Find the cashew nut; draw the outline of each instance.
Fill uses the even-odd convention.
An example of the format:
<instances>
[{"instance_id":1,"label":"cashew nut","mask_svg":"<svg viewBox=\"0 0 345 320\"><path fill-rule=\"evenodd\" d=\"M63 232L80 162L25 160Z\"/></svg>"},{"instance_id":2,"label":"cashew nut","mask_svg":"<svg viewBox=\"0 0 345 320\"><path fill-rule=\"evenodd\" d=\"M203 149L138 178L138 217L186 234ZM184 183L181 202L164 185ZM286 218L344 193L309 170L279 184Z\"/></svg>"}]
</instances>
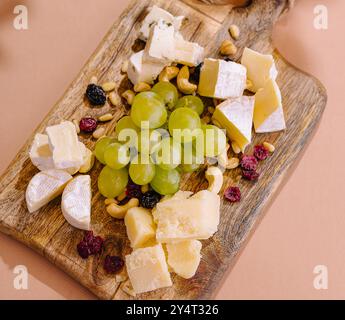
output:
<instances>
[{"instance_id":1,"label":"cashew nut","mask_svg":"<svg viewBox=\"0 0 345 320\"><path fill-rule=\"evenodd\" d=\"M217 157L218 163L222 168L227 169L234 169L238 167L239 165L239 159L235 157L228 159L227 152L230 146L227 143L227 146L225 150Z\"/></svg>"},{"instance_id":2,"label":"cashew nut","mask_svg":"<svg viewBox=\"0 0 345 320\"><path fill-rule=\"evenodd\" d=\"M178 67L174 66L168 66L167 68L166 66L160 74L159 77L159 81L164 82L169 82L177 76L179 72L180 71Z\"/></svg>"},{"instance_id":3,"label":"cashew nut","mask_svg":"<svg viewBox=\"0 0 345 320\"><path fill-rule=\"evenodd\" d=\"M124 219L125 216L128 210L134 207L138 207L139 205L139 200L136 198L131 198L128 203L122 206L121 206L117 204L113 203L108 206L107 206L106 210L111 217L118 219Z\"/></svg>"},{"instance_id":4,"label":"cashew nut","mask_svg":"<svg viewBox=\"0 0 345 320\"><path fill-rule=\"evenodd\" d=\"M113 91L116 87L116 83L114 82L107 82L103 84L102 83L102 88L105 92L109 92Z\"/></svg>"},{"instance_id":5,"label":"cashew nut","mask_svg":"<svg viewBox=\"0 0 345 320\"><path fill-rule=\"evenodd\" d=\"M224 40L221 45L220 50L220 54L225 56L232 55L236 54L237 52L237 48L233 43L231 40Z\"/></svg>"},{"instance_id":6,"label":"cashew nut","mask_svg":"<svg viewBox=\"0 0 345 320\"><path fill-rule=\"evenodd\" d=\"M189 78L190 74L189 69L187 66L185 66L180 69L180 70L177 77L177 84L180 91L185 94L193 94L197 89L197 85L193 84L189 82Z\"/></svg>"},{"instance_id":7,"label":"cashew nut","mask_svg":"<svg viewBox=\"0 0 345 320\"><path fill-rule=\"evenodd\" d=\"M223 174L221 170L217 167L213 166L208 168L205 174L205 177L209 183L208 191L218 194L220 191L222 187L223 183Z\"/></svg>"},{"instance_id":8,"label":"cashew nut","mask_svg":"<svg viewBox=\"0 0 345 320\"><path fill-rule=\"evenodd\" d=\"M122 97L126 100L129 105L132 105L135 95L135 93L131 90L126 90L122 95Z\"/></svg>"},{"instance_id":9,"label":"cashew nut","mask_svg":"<svg viewBox=\"0 0 345 320\"><path fill-rule=\"evenodd\" d=\"M151 86L148 84L144 82L141 82L137 83L134 87L134 91L138 93L139 92L143 92L151 90Z\"/></svg>"},{"instance_id":10,"label":"cashew nut","mask_svg":"<svg viewBox=\"0 0 345 320\"><path fill-rule=\"evenodd\" d=\"M87 147L86 150L85 154L83 158L84 163L83 164L80 168L79 171L81 173L85 173L89 172L92 168L94 164L95 160L95 157L91 150L90 151Z\"/></svg>"}]
</instances>

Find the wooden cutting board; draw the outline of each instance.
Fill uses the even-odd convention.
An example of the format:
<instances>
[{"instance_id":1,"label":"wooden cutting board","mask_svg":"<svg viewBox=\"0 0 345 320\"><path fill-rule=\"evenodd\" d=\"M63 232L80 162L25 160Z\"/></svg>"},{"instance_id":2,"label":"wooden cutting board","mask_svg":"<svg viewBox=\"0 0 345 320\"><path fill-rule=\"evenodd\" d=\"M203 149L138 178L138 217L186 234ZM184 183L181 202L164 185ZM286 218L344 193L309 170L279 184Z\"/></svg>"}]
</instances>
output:
<instances>
[{"instance_id":1,"label":"wooden cutting board","mask_svg":"<svg viewBox=\"0 0 345 320\"><path fill-rule=\"evenodd\" d=\"M108 134L112 132L118 119L129 110L124 105L113 108L109 104L99 109L91 109L84 100L85 90L91 76L96 75L100 81L115 80L118 84L119 95L130 85L125 75L120 72L122 63L129 57L133 49L137 50L143 45L136 41L141 21L145 15L145 9L154 3L168 10L175 15L186 15L189 21L184 26L182 32L186 38L197 42L207 48L208 55L216 57L221 41L228 38L228 27L234 23L241 27L241 37L236 43L240 50L236 56L239 60L245 45L266 54L273 52L279 72L278 83L282 92L284 108L287 122L287 130L281 133L254 135L253 145L268 140L276 146L276 152L267 160L260 164L261 177L257 183L241 181L240 186L243 196L242 202L236 204L222 203L219 231L209 240L203 241L202 260L196 276L188 281L173 275L174 286L137 296L138 299L202 299L211 298L226 272L233 264L237 255L260 218L274 193L281 184L289 169L301 154L316 128L325 107L327 98L325 90L318 80L290 65L272 46L270 38L273 25L288 8L291 2L287 0L257 0L245 8L215 7L196 5L193 1L142 0L132 2L112 28L72 84L35 131L43 133L46 127L57 123L64 119L79 119L85 115L97 116L109 111L115 113L115 119L106 125ZM27 184L37 171L28 158L28 153L34 134L28 140L2 176L0 182L0 230L24 243L44 256L102 299L131 299L121 288L129 283L116 283L114 276L107 275L103 272L102 263L104 256L110 253L124 256L130 252L123 221L116 221L106 213L102 197L97 191L97 177L101 167L98 163L92 171L93 190L92 215L92 230L106 239L106 249L102 256L83 260L77 255L76 246L83 236L83 232L73 228L63 218L60 207L60 198L56 199L36 213L29 214L26 207L24 196ZM207 187L203 170L183 178L182 189L196 191ZM226 173L225 182L227 184L241 172L237 169ZM82 141L92 149L96 142L88 136L81 136Z\"/></svg>"}]
</instances>

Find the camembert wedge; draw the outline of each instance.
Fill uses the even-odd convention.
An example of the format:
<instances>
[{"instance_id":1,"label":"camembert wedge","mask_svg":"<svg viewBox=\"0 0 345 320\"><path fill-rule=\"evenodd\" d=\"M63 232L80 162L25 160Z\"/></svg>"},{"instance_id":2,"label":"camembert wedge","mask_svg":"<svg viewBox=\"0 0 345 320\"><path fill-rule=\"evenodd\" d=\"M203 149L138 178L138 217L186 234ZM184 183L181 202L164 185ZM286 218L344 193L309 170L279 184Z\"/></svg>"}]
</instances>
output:
<instances>
[{"instance_id":1,"label":"camembert wedge","mask_svg":"<svg viewBox=\"0 0 345 320\"><path fill-rule=\"evenodd\" d=\"M216 109L213 115L213 119L217 121L222 127L226 129L228 137L240 147L242 152L244 151L247 145L251 142L252 127L253 119L254 105L255 97L243 96L236 99L230 99L225 101L216 107Z\"/></svg>"},{"instance_id":2,"label":"camembert wedge","mask_svg":"<svg viewBox=\"0 0 345 320\"><path fill-rule=\"evenodd\" d=\"M89 175L80 175L75 178L69 182L63 192L62 197L61 206L62 212L65 218L73 227L84 230L90 230L91 204L91 180Z\"/></svg>"},{"instance_id":3,"label":"camembert wedge","mask_svg":"<svg viewBox=\"0 0 345 320\"><path fill-rule=\"evenodd\" d=\"M54 164L52 156L52 153L50 149L48 136L44 134L37 133L34 138L34 140L29 153L30 158L33 164L41 171L52 169L55 169Z\"/></svg>"},{"instance_id":4,"label":"camembert wedge","mask_svg":"<svg viewBox=\"0 0 345 320\"><path fill-rule=\"evenodd\" d=\"M36 174L30 181L26 190L26 199L27 207L30 213L35 212L55 198L61 194L69 181L72 180L72 176L65 171L54 169L43 171Z\"/></svg>"}]
</instances>

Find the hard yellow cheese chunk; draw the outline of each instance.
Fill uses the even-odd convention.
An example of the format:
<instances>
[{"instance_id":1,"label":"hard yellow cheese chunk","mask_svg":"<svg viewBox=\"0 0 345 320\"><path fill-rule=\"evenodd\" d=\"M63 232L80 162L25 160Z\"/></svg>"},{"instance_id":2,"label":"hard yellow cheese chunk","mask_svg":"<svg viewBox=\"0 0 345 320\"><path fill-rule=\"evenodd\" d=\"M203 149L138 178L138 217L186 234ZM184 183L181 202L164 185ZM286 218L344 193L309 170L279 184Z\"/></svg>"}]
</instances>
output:
<instances>
[{"instance_id":1,"label":"hard yellow cheese chunk","mask_svg":"<svg viewBox=\"0 0 345 320\"><path fill-rule=\"evenodd\" d=\"M161 288L167 287L172 285L172 283L165 256L162 246L160 244L152 247L142 248L134 250L131 254L126 256L126 266L128 275L134 290L137 294L155 290Z\"/></svg>"},{"instance_id":2,"label":"hard yellow cheese chunk","mask_svg":"<svg viewBox=\"0 0 345 320\"><path fill-rule=\"evenodd\" d=\"M131 244L131 247L135 249L138 248L143 247L149 243L154 243L155 239L155 227L151 213L149 210L141 207L135 207L127 211L124 221L126 226L127 234Z\"/></svg>"},{"instance_id":3,"label":"hard yellow cheese chunk","mask_svg":"<svg viewBox=\"0 0 345 320\"><path fill-rule=\"evenodd\" d=\"M267 81L265 86L256 93L255 98L254 115L253 120L256 133L273 132L283 130L285 129L285 122L283 110L282 105L282 100L280 90L277 84L274 80L271 79Z\"/></svg>"},{"instance_id":4,"label":"hard yellow cheese chunk","mask_svg":"<svg viewBox=\"0 0 345 320\"><path fill-rule=\"evenodd\" d=\"M251 82L252 85L247 89L255 93L260 89L263 88L268 80L271 79L275 80L277 78L278 72L276 68L274 60L272 55L265 55L248 48L245 48L242 56L241 63L243 65L247 68L247 77Z\"/></svg>"},{"instance_id":5,"label":"hard yellow cheese chunk","mask_svg":"<svg viewBox=\"0 0 345 320\"><path fill-rule=\"evenodd\" d=\"M166 245L168 256L168 264L176 274L186 279L188 279L194 276L200 263L201 255L200 253L202 246L201 242L197 240L188 240L176 243L168 244Z\"/></svg>"},{"instance_id":6,"label":"hard yellow cheese chunk","mask_svg":"<svg viewBox=\"0 0 345 320\"><path fill-rule=\"evenodd\" d=\"M242 96L242 97L235 99L229 99L218 105L213 115L213 119L217 121L222 127L226 129L228 137L233 141L241 148L242 152L244 151L246 147L251 141L252 124L253 120L254 103L255 97Z\"/></svg>"}]
</instances>

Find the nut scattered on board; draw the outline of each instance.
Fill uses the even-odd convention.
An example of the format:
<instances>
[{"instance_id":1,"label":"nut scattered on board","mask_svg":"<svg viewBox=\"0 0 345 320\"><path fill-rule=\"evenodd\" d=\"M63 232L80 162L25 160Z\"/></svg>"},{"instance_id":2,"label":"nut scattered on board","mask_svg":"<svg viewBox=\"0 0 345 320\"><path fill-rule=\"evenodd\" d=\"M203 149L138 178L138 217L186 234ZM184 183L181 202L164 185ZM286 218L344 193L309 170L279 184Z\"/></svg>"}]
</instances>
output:
<instances>
[{"instance_id":1,"label":"nut scattered on board","mask_svg":"<svg viewBox=\"0 0 345 320\"><path fill-rule=\"evenodd\" d=\"M239 165L239 159L235 157L228 159L228 162L226 168L230 170L233 169L237 168Z\"/></svg>"},{"instance_id":2,"label":"nut scattered on board","mask_svg":"<svg viewBox=\"0 0 345 320\"><path fill-rule=\"evenodd\" d=\"M141 192L144 193L148 192L149 190L149 185L147 184L142 186L141 187Z\"/></svg>"},{"instance_id":3,"label":"nut scattered on board","mask_svg":"<svg viewBox=\"0 0 345 320\"><path fill-rule=\"evenodd\" d=\"M117 106L120 105L121 102L119 97L115 92L111 92L109 96L109 99L111 103L113 106Z\"/></svg>"},{"instance_id":4,"label":"nut scattered on board","mask_svg":"<svg viewBox=\"0 0 345 320\"><path fill-rule=\"evenodd\" d=\"M79 134L81 130L80 129L79 122L75 119L73 120L72 121L75 126L77 134Z\"/></svg>"},{"instance_id":5,"label":"nut scattered on board","mask_svg":"<svg viewBox=\"0 0 345 320\"><path fill-rule=\"evenodd\" d=\"M180 91L185 94L191 94L195 93L197 89L197 85L193 84L189 82L189 78L190 74L189 69L187 66L183 66L180 70L177 77L177 84Z\"/></svg>"},{"instance_id":6,"label":"nut scattered on board","mask_svg":"<svg viewBox=\"0 0 345 320\"><path fill-rule=\"evenodd\" d=\"M235 154L237 154L241 153L241 150L239 146L234 142L232 142L231 145L232 149Z\"/></svg>"},{"instance_id":7,"label":"nut scattered on board","mask_svg":"<svg viewBox=\"0 0 345 320\"><path fill-rule=\"evenodd\" d=\"M112 198L108 198L104 200L104 203L106 206L112 204L112 203L117 204L118 202L118 201Z\"/></svg>"},{"instance_id":8,"label":"nut scattered on board","mask_svg":"<svg viewBox=\"0 0 345 320\"><path fill-rule=\"evenodd\" d=\"M110 113L106 113L108 114L105 114L99 117L98 120L101 122L106 122L111 120L115 117Z\"/></svg>"},{"instance_id":9,"label":"nut scattered on board","mask_svg":"<svg viewBox=\"0 0 345 320\"><path fill-rule=\"evenodd\" d=\"M90 84L97 84L98 80L99 79L95 76L92 76L90 80Z\"/></svg>"},{"instance_id":10,"label":"nut scattered on board","mask_svg":"<svg viewBox=\"0 0 345 320\"><path fill-rule=\"evenodd\" d=\"M164 70L160 73L159 77L159 81L165 82L169 82L177 76L179 72L179 68L175 66L168 66L163 69Z\"/></svg>"},{"instance_id":11,"label":"nut scattered on board","mask_svg":"<svg viewBox=\"0 0 345 320\"><path fill-rule=\"evenodd\" d=\"M239 38L240 34L240 30L238 26L234 24L229 27L229 32L231 36L234 40L237 40Z\"/></svg>"},{"instance_id":12,"label":"nut scattered on board","mask_svg":"<svg viewBox=\"0 0 345 320\"><path fill-rule=\"evenodd\" d=\"M122 97L126 100L129 105L132 105L135 95L135 93L131 90L126 90L122 95Z\"/></svg>"},{"instance_id":13,"label":"nut scattered on board","mask_svg":"<svg viewBox=\"0 0 345 320\"><path fill-rule=\"evenodd\" d=\"M221 170L218 167L212 166L210 167L209 167L205 173L205 177L208 182L209 182L208 191L218 194L220 191L222 187L223 183L223 174Z\"/></svg>"},{"instance_id":14,"label":"nut scattered on board","mask_svg":"<svg viewBox=\"0 0 345 320\"><path fill-rule=\"evenodd\" d=\"M106 92L110 92L114 90L116 86L116 83L114 82L107 82L103 84L102 85L102 89Z\"/></svg>"},{"instance_id":15,"label":"nut scattered on board","mask_svg":"<svg viewBox=\"0 0 345 320\"><path fill-rule=\"evenodd\" d=\"M237 52L237 47L233 44L231 40L224 40L221 45L220 50L221 55L227 56L231 55L235 55Z\"/></svg>"},{"instance_id":16,"label":"nut scattered on board","mask_svg":"<svg viewBox=\"0 0 345 320\"><path fill-rule=\"evenodd\" d=\"M118 196L117 196L116 200L120 202L121 201L125 199L127 195L125 191L122 193Z\"/></svg>"},{"instance_id":17,"label":"nut scattered on board","mask_svg":"<svg viewBox=\"0 0 345 320\"><path fill-rule=\"evenodd\" d=\"M264 142L263 145L269 152L273 153L275 150L275 146L268 142Z\"/></svg>"},{"instance_id":18,"label":"nut scattered on board","mask_svg":"<svg viewBox=\"0 0 345 320\"><path fill-rule=\"evenodd\" d=\"M122 206L121 206L117 204L113 203L107 206L106 210L111 217L118 219L123 219L125 216L128 210L132 208L140 206L139 205L139 200L136 198L131 198L128 203Z\"/></svg>"},{"instance_id":19,"label":"nut scattered on board","mask_svg":"<svg viewBox=\"0 0 345 320\"><path fill-rule=\"evenodd\" d=\"M129 61L127 60L125 60L122 65L121 70L122 73L127 73L129 64Z\"/></svg>"},{"instance_id":20,"label":"nut scattered on board","mask_svg":"<svg viewBox=\"0 0 345 320\"><path fill-rule=\"evenodd\" d=\"M106 130L104 130L106 129L102 127L97 129L93 132L93 138L98 139L102 137L103 136L104 136Z\"/></svg>"},{"instance_id":21,"label":"nut scattered on board","mask_svg":"<svg viewBox=\"0 0 345 320\"><path fill-rule=\"evenodd\" d=\"M137 92L143 92L151 90L151 86L148 84L144 82L140 82L134 86L134 91Z\"/></svg>"}]
</instances>

